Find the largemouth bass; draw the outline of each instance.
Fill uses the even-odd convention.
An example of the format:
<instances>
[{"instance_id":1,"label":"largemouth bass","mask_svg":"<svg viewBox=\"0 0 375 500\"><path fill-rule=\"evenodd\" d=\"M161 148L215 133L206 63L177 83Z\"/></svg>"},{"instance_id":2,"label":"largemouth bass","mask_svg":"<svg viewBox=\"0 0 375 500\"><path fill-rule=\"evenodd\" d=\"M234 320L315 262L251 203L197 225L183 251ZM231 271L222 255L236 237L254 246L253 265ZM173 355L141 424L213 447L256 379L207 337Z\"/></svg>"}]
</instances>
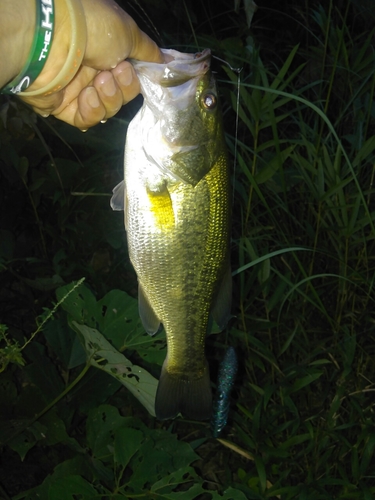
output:
<instances>
[{"instance_id":1,"label":"largemouth bass","mask_svg":"<svg viewBox=\"0 0 375 500\"><path fill-rule=\"evenodd\" d=\"M210 71L210 53L208 49L198 54L188 54L163 49L166 64L131 61L139 78L144 99L143 106L129 125L126 140L124 167L125 183L115 187L111 208L120 209L124 198L125 223L130 258L137 274L139 286L139 312L145 330L152 336L163 323L166 332L168 352L162 370L156 395L155 412L158 419L174 418L179 412L190 419L202 420L210 418L212 401L208 364L205 357L205 340L210 312L222 328L230 315L231 291L231 278L229 262L229 234L230 228L229 175L221 115L215 81Z\"/></svg>"}]
</instances>

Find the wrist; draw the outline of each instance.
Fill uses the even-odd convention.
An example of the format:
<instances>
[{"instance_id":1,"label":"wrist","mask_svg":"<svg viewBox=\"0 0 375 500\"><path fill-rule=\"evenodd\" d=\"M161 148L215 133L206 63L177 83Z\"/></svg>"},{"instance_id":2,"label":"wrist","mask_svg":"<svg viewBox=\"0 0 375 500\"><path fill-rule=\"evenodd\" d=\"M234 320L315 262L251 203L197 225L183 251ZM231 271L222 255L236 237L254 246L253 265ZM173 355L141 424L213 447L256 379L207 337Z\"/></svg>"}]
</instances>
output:
<instances>
[{"instance_id":1,"label":"wrist","mask_svg":"<svg viewBox=\"0 0 375 500\"><path fill-rule=\"evenodd\" d=\"M15 49L7 53L6 65L11 60L11 69L0 77L0 84L4 78L6 85L3 93L14 93L22 97L46 96L54 93L65 87L74 77L80 68L86 47L86 25L85 16L80 0L25 0L30 8L30 2L34 2L34 32L30 48L30 42L23 43L24 37L17 36ZM0 15L8 11L7 18L12 16L10 5L11 0L1 0L5 3L0 6ZM9 75L13 76L20 64L20 60L24 60L25 46L29 49L26 61L22 67L21 72L17 72L13 80L9 81ZM5 40L1 48L13 47L14 35L11 41L2 33L0 40ZM25 30L25 24L18 18L19 25ZM29 30L27 30L29 40L30 39ZM15 3L23 0L14 0ZM16 54L15 60L11 57ZM32 25L29 21L28 26Z\"/></svg>"},{"instance_id":2,"label":"wrist","mask_svg":"<svg viewBox=\"0 0 375 500\"><path fill-rule=\"evenodd\" d=\"M55 15L58 19L56 26L56 37L52 44L52 48L50 56L45 67L40 75L27 91L19 94L22 97L46 96L59 91L67 85L74 78L80 67L85 54L87 33L85 15L80 0L55 0Z\"/></svg>"},{"instance_id":3,"label":"wrist","mask_svg":"<svg viewBox=\"0 0 375 500\"><path fill-rule=\"evenodd\" d=\"M69 22L69 14L65 0L54 0L54 33L48 56L41 72L34 81L25 91L20 93L20 95L28 95L32 92L35 92L43 88L56 78L64 64L68 54L69 50L71 35L71 26Z\"/></svg>"}]
</instances>

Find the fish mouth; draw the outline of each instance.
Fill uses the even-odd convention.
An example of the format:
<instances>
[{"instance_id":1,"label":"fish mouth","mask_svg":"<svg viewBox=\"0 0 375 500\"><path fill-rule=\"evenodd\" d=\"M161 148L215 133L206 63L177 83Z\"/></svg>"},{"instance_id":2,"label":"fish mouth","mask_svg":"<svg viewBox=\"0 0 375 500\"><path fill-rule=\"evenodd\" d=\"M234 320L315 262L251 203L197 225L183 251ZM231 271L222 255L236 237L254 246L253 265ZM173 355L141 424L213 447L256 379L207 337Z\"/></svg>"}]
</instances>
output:
<instances>
[{"instance_id":1,"label":"fish mouth","mask_svg":"<svg viewBox=\"0 0 375 500\"><path fill-rule=\"evenodd\" d=\"M173 61L181 62L184 61L189 61L190 63L199 62L204 59L209 58L211 54L211 49L207 48L200 52L194 53L182 53L177 51L173 49L166 49L160 48L163 55L164 60L164 64L168 64Z\"/></svg>"},{"instance_id":2,"label":"fish mouth","mask_svg":"<svg viewBox=\"0 0 375 500\"><path fill-rule=\"evenodd\" d=\"M197 76L200 76L206 73L210 67L211 53L210 49L205 49L201 52L193 54L184 54L173 50L161 49L164 56L164 58L170 61L166 62L162 78L160 81L160 86L169 87L178 86ZM197 69L200 72L195 76L194 65Z\"/></svg>"}]
</instances>

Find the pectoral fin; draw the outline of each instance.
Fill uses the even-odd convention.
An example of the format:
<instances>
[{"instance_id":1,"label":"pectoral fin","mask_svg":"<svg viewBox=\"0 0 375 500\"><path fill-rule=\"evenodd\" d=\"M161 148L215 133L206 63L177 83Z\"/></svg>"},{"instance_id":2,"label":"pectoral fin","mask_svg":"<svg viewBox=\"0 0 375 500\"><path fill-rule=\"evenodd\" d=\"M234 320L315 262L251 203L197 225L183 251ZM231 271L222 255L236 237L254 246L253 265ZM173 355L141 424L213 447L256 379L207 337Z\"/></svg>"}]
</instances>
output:
<instances>
[{"instance_id":1,"label":"pectoral fin","mask_svg":"<svg viewBox=\"0 0 375 500\"><path fill-rule=\"evenodd\" d=\"M146 295L143 289L141 284L139 282L138 291L138 302L139 314L144 328L149 335L154 335L158 331L160 326L160 322L152 308Z\"/></svg>"},{"instance_id":2,"label":"pectoral fin","mask_svg":"<svg viewBox=\"0 0 375 500\"><path fill-rule=\"evenodd\" d=\"M148 195L150 204L150 211L153 215L154 221L158 228L166 229L174 227L175 222L175 218L170 193L165 185L163 190L156 192L148 191Z\"/></svg>"},{"instance_id":3,"label":"pectoral fin","mask_svg":"<svg viewBox=\"0 0 375 500\"><path fill-rule=\"evenodd\" d=\"M232 287L232 280L231 271L229 263L228 264L223 278L214 304L211 312L214 319L220 329L224 329L227 323L231 316Z\"/></svg>"},{"instance_id":4,"label":"pectoral fin","mask_svg":"<svg viewBox=\"0 0 375 500\"><path fill-rule=\"evenodd\" d=\"M117 185L116 185L112 192L113 192L113 194L111 198L110 203L111 208L115 211L120 211L125 210L125 181L123 180Z\"/></svg>"}]
</instances>

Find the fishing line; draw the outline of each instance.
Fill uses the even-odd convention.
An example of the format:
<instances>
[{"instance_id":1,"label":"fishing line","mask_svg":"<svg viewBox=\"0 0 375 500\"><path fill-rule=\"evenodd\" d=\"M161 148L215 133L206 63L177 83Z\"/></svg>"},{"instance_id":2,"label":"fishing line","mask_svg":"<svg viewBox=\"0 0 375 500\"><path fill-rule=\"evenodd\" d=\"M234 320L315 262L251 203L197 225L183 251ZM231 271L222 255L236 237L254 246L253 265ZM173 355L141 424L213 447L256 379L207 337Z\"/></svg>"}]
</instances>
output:
<instances>
[{"instance_id":1,"label":"fishing line","mask_svg":"<svg viewBox=\"0 0 375 500\"><path fill-rule=\"evenodd\" d=\"M228 66L230 70L237 74L237 84L236 107L236 112L235 129L234 152L234 166L233 170L232 193L232 204L234 203L235 179L236 170L237 162L238 139L239 117L239 112L240 92L241 78L241 74L243 67L234 68L229 62L224 60L217 56L213 55L212 57L220 61Z\"/></svg>"}]
</instances>

